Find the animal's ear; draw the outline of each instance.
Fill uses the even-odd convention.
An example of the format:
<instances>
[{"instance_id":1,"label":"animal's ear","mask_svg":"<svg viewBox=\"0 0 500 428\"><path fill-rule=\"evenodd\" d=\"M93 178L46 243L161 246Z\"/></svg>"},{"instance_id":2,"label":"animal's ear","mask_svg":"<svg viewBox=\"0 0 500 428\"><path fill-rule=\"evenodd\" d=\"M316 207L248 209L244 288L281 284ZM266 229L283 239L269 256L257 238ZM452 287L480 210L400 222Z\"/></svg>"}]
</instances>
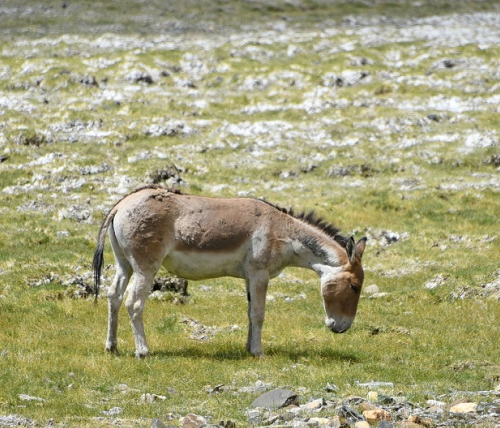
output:
<instances>
[{"instance_id":1,"label":"animal's ear","mask_svg":"<svg viewBox=\"0 0 500 428\"><path fill-rule=\"evenodd\" d=\"M351 264L354 262L356 254L356 245L353 237L351 236L348 240L346 245L346 249L347 255Z\"/></svg>"},{"instance_id":2,"label":"animal's ear","mask_svg":"<svg viewBox=\"0 0 500 428\"><path fill-rule=\"evenodd\" d=\"M356 248L355 253L357 257L361 260L361 259L366 247L366 242L368 238L366 237L364 237L360 239L356 245Z\"/></svg>"}]
</instances>

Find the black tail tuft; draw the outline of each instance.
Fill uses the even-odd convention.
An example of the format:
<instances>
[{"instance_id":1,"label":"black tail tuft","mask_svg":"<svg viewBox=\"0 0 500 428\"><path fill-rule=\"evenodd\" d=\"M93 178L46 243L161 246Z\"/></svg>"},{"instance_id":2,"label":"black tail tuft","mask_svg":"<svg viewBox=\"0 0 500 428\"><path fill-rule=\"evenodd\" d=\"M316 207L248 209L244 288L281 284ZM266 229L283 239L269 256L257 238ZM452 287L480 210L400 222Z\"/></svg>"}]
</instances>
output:
<instances>
[{"instance_id":1,"label":"black tail tuft","mask_svg":"<svg viewBox=\"0 0 500 428\"><path fill-rule=\"evenodd\" d=\"M100 284L101 286L101 275L103 266L104 258L103 253L104 249L103 245L98 244L93 258L92 267L94 274L94 282L95 302L96 304L98 299Z\"/></svg>"}]
</instances>

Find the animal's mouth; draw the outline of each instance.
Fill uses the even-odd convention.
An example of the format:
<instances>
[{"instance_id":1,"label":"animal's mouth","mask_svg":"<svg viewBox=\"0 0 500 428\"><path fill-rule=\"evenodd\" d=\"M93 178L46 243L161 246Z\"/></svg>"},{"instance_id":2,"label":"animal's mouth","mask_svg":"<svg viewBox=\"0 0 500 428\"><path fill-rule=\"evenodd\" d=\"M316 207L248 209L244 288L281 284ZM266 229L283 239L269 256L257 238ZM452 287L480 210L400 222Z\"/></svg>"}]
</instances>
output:
<instances>
[{"instance_id":1,"label":"animal's mouth","mask_svg":"<svg viewBox=\"0 0 500 428\"><path fill-rule=\"evenodd\" d=\"M340 334L346 332L350 327L354 319L350 318L346 318L336 321L335 319L331 318L327 318L325 321L327 326L333 333Z\"/></svg>"}]
</instances>

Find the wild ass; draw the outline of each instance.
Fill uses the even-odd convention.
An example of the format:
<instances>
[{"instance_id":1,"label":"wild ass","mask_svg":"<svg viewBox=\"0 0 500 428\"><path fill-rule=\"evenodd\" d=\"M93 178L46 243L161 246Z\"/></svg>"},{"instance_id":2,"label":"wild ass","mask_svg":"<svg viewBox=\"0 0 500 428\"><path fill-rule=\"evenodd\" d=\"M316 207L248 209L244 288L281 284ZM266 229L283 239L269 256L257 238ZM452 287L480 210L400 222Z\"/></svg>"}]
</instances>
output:
<instances>
[{"instance_id":1,"label":"wild ass","mask_svg":"<svg viewBox=\"0 0 500 428\"><path fill-rule=\"evenodd\" d=\"M171 273L187 279L197 280L227 276L245 279L248 302L249 327L246 348L252 355L259 356L263 354L261 339L268 282L289 265L313 270L321 277L321 289L328 328L335 333L345 332L354 320L364 276L361 261L367 238L361 238L356 245L354 239L341 236L338 229L316 217L313 213L295 215L292 210L286 210L261 200L246 198L224 199L189 195L157 186L151 186L135 190L118 201L106 216L100 229L93 263L96 297L100 286L105 238L108 231L116 262L116 275L108 293L109 317L106 350L117 354L117 334L118 314L128 282L132 279L125 305L128 311L135 339L137 358L149 356L143 325L143 310L155 276L162 264Z\"/></svg>"}]
</instances>

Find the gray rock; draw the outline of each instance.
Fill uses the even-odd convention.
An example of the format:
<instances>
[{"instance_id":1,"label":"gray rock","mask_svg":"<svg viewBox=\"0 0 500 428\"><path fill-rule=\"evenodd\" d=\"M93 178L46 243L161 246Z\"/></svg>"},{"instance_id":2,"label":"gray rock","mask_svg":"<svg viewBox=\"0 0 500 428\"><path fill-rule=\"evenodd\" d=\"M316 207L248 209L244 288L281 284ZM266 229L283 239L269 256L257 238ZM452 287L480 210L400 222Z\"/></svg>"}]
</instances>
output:
<instances>
[{"instance_id":1,"label":"gray rock","mask_svg":"<svg viewBox=\"0 0 500 428\"><path fill-rule=\"evenodd\" d=\"M393 428L394 426L392 422L388 421L381 421L377 426L377 428Z\"/></svg>"},{"instance_id":2,"label":"gray rock","mask_svg":"<svg viewBox=\"0 0 500 428\"><path fill-rule=\"evenodd\" d=\"M250 406L252 408L258 408L256 407L271 409L276 409L280 408L285 407L292 404L299 405L299 399L298 395L291 391L286 389L276 389L263 394L256 398Z\"/></svg>"},{"instance_id":3,"label":"gray rock","mask_svg":"<svg viewBox=\"0 0 500 428\"><path fill-rule=\"evenodd\" d=\"M102 411L101 413L106 415L109 416L114 416L119 414L123 412L123 409L120 407L114 407L107 411Z\"/></svg>"},{"instance_id":4,"label":"gray rock","mask_svg":"<svg viewBox=\"0 0 500 428\"><path fill-rule=\"evenodd\" d=\"M26 427L37 426L36 422L24 417L15 415L10 415L6 416L0 416L0 427L17 427L21 426Z\"/></svg>"},{"instance_id":5,"label":"gray rock","mask_svg":"<svg viewBox=\"0 0 500 428\"><path fill-rule=\"evenodd\" d=\"M157 419L153 419L152 421L151 428L167 428L167 427L161 420Z\"/></svg>"}]
</instances>

